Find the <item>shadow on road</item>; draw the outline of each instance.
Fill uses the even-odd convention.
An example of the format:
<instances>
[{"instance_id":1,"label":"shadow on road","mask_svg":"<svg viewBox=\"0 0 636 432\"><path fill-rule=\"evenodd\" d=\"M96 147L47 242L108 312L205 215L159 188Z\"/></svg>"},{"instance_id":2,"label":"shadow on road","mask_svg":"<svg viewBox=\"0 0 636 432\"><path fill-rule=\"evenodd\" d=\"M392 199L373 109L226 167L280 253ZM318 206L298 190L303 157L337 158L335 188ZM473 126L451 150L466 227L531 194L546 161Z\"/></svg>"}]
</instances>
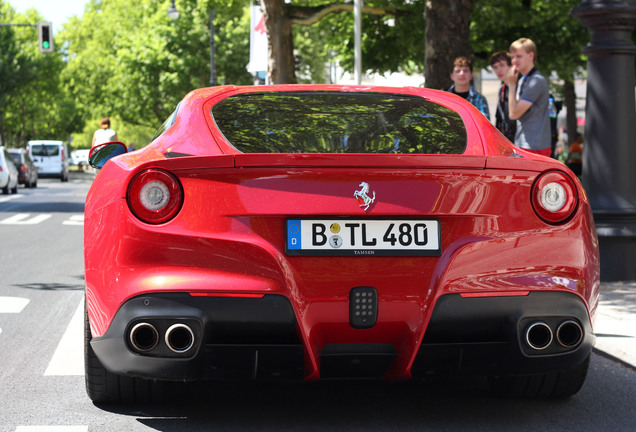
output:
<instances>
[{"instance_id":1,"label":"shadow on road","mask_svg":"<svg viewBox=\"0 0 636 432\"><path fill-rule=\"evenodd\" d=\"M575 397L559 400L522 400L498 398L490 393L485 379L477 378L423 382L330 382L295 384L264 384L206 383L180 387L171 394L170 400L150 405L122 406L100 406L99 408L116 414L135 417L143 429L166 432L189 431L398 431L493 431L633 430L633 392L636 388L636 373L612 364L605 358L594 356L587 383ZM611 406L611 415L602 415Z\"/></svg>"}]
</instances>

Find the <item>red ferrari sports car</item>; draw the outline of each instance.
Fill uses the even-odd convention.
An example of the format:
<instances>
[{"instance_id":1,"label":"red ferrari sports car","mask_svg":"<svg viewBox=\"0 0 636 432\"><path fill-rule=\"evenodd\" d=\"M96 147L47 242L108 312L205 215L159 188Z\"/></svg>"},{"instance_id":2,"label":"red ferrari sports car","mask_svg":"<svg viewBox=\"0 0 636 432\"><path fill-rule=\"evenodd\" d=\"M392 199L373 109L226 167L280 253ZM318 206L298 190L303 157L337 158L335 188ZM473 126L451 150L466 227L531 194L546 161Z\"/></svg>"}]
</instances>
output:
<instances>
[{"instance_id":1,"label":"red ferrari sports car","mask_svg":"<svg viewBox=\"0 0 636 432\"><path fill-rule=\"evenodd\" d=\"M86 346L86 381L89 398L100 403L148 398L155 382L224 379L416 379L438 374L478 374L490 377L491 386L502 395L526 397L564 397L577 393L585 379L594 342L593 321L599 294L598 244L589 203L577 177L561 163L517 149L468 102L449 93L429 89L322 85L219 87L196 90L186 96L146 148L128 154L123 143L107 143L91 150L91 164L100 169L87 198L85 210Z\"/></svg>"}]
</instances>

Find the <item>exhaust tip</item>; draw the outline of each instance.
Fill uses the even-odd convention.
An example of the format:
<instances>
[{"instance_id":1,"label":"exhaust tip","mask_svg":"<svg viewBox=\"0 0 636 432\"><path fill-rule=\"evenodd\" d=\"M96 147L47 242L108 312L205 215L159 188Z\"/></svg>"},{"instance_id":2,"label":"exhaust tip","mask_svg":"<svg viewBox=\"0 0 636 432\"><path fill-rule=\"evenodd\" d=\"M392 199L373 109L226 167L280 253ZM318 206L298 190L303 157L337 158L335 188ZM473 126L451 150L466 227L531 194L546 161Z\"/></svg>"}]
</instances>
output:
<instances>
[{"instance_id":1,"label":"exhaust tip","mask_svg":"<svg viewBox=\"0 0 636 432\"><path fill-rule=\"evenodd\" d=\"M571 348L575 347L580 344L583 338L583 331L580 325L576 321L572 320L568 320L559 325L557 332L557 340L562 346L567 348Z\"/></svg>"},{"instance_id":2,"label":"exhaust tip","mask_svg":"<svg viewBox=\"0 0 636 432\"><path fill-rule=\"evenodd\" d=\"M187 325L178 323L173 325L166 330L165 339L166 344L170 350L176 353L184 353L191 349L194 345L194 334L191 328Z\"/></svg>"},{"instance_id":3,"label":"exhaust tip","mask_svg":"<svg viewBox=\"0 0 636 432\"><path fill-rule=\"evenodd\" d=\"M532 348L536 350L542 350L547 348L552 342L553 338L553 334L551 329L546 323L542 322L535 322L528 327L526 331L526 341L528 345Z\"/></svg>"},{"instance_id":4,"label":"exhaust tip","mask_svg":"<svg viewBox=\"0 0 636 432\"><path fill-rule=\"evenodd\" d=\"M132 347L139 352L146 352L150 351L156 347L159 341L159 334L154 326L145 322L136 324L131 330L129 337Z\"/></svg>"}]
</instances>

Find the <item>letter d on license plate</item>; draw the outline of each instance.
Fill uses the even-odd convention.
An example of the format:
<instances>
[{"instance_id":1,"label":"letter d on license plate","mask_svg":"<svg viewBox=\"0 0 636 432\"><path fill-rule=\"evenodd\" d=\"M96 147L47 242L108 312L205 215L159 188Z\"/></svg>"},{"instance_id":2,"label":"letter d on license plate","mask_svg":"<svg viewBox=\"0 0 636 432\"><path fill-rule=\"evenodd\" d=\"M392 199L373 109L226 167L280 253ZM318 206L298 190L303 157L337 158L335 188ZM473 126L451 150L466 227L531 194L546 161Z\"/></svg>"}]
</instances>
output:
<instances>
[{"instance_id":1,"label":"letter d on license plate","mask_svg":"<svg viewBox=\"0 0 636 432\"><path fill-rule=\"evenodd\" d=\"M367 219L363 220L341 219L288 219L286 223L286 251L287 255L331 256L439 256L441 252L441 229L439 220L402 220L398 219L390 220Z\"/></svg>"}]
</instances>

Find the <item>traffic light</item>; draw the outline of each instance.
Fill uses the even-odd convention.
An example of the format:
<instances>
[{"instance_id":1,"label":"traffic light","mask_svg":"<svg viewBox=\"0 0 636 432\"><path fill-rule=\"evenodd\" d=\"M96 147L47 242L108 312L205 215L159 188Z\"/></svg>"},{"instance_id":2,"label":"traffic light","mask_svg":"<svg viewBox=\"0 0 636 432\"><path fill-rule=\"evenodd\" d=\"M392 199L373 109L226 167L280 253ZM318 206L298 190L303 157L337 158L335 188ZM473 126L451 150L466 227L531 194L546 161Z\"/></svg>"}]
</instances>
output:
<instances>
[{"instance_id":1,"label":"traffic light","mask_svg":"<svg viewBox=\"0 0 636 432\"><path fill-rule=\"evenodd\" d=\"M38 43L39 51L43 53L52 53L54 50L53 38L52 23L50 22L39 22L38 25Z\"/></svg>"}]
</instances>

